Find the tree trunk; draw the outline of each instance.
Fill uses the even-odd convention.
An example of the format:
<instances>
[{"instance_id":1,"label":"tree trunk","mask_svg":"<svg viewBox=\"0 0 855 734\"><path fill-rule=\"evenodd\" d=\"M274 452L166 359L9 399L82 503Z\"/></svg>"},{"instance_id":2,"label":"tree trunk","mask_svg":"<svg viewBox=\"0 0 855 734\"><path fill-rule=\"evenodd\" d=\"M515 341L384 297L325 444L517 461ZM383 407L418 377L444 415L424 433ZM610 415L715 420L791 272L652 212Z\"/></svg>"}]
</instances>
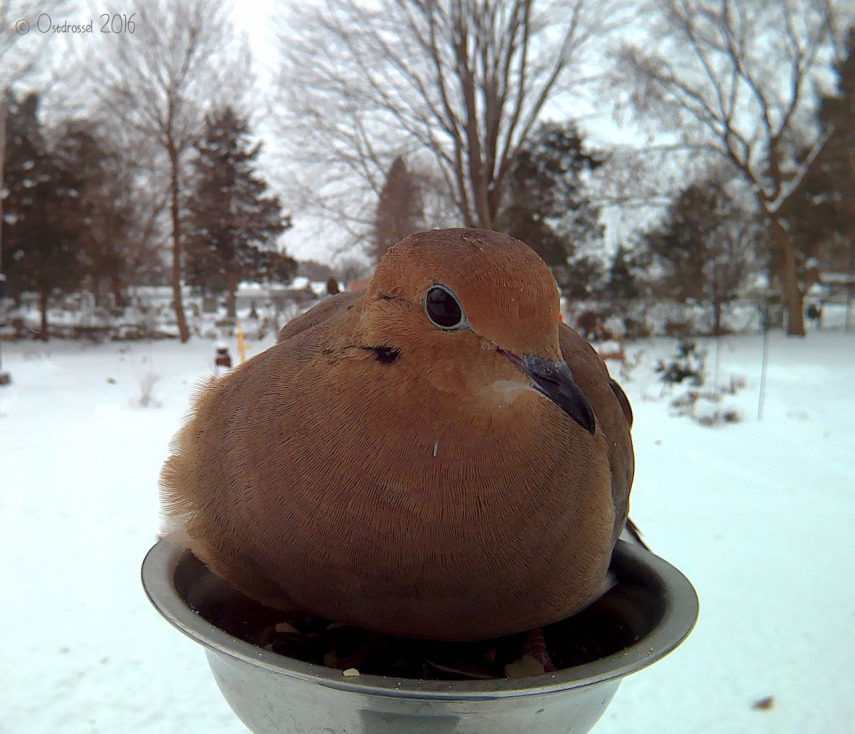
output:
<instances>
[{"instance_id":1,"label":"tree trunk","mask_svg":"<svg viewBox=\"0 0 855 734\"><path fill-rule=\"evenodd\" d=\"M713 298L713 315L714 319L713 328L713 335L718 336L722 333L721 327L722 305L722 299L717 296Z\"/></svg>"},{"instance_id":2,"label":"tree trunk","mask_svg":"<svg viewBox=\"0 0 855 734\"><path fill-rule=\"evenodd\" d=\"M41 341L47 342L49 338L47 314L49 291L45 288L39 289L39 299L41 319L40 330L39 337Z\"/></svg>"},{"instance_id":3,"label":"tree trunk","mask_svg":"<svg viewBox=\"0 0 855 734\"><path fill-rule=\"evenodd\" d=\"M776 214L770 214L770 226L772 241L778 255L779 269L779 276L783 290L784 304L787 314L787 334L791 336L806 336L803 309L803 294L799 285L797 272L795 251L788 233Z\"/></svg>"},{"instance_id":4,"label":"tree trunk","mask_svg":"<svg viewBox=\"0 0 855 734\"><path fill-rule=\"evenodd\" d=\"M117 308L125 308L129 305L126 293L125 285L122 279L117 276L111 277L110 286L110 292L113 294L115 307Z\"/></svg>"},{"instance_id":5,"label":"tree trunk","mask_svg":"<svg viewBox=\"0 0 855 734\"><path fill-rule=\"evenodd\" d=\"M179 157L174 143L170 137L167 144L171 170L171 200L172 234L173 243L172 250L172 286L176 317L181 343L187 342L190 336L183 307L182 292L181 239L179 197L179 172L180 166Z\"/></svg>"},{"instance_id":6,"label":"tree trunk","mask_svg":"<svg viewBox=\"0 0 855 734\"><path fill-rule=\"evenodd\" d=\"M226 303L227 307L227 316L231 318L236 318L236 300L237 278L233 272L228 272L227 277L227 299Z\"/></svg>"},{"instance_id":7,"label":"tree trunk","mask_svg":"<svg viewBox=\"0 0 855 734\"><path fill-rule=\"evenodd\" d=\"M850 242L848 274L849 278L846 289L847 296L844 326L844 333L849 333L853 308L853 301L855 301L855 243Z\"/></svg>"}]
</instances>

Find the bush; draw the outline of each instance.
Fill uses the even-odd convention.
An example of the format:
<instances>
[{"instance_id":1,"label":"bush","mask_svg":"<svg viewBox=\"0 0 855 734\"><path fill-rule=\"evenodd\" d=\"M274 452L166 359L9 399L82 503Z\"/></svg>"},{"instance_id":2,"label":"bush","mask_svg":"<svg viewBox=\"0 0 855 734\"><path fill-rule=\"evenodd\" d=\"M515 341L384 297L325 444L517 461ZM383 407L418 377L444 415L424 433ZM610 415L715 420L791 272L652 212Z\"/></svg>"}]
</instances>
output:
<instances>
[{"instance_id":1,"label":"bush","mask_svg":"<svg viewBox=\"0 0 855 734\"><path fill-rule=\"evenodd\" d=\"M703 386L705 377L705 363L706 353L698 351L694 342L682 339L678 342L677 353L667 365L663 360L659 360L655 368L656 372L661 374L661 380L668 384L681 384L685 381L696 387Z\"/></svg>"}]
</instances>

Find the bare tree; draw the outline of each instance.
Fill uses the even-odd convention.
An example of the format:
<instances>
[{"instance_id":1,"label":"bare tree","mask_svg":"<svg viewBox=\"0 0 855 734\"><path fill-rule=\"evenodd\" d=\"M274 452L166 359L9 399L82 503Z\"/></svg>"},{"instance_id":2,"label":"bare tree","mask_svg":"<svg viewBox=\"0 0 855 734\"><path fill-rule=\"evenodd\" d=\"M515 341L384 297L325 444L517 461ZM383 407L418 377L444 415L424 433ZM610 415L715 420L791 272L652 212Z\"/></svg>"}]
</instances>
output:
<instances>
[{"instance_id":1,"label":"bare tree","mask_svg":"<svg viewBox=\"0 0 855 734\"><path fill-rule=\"evenodd\" d=\"M811 98L843 36L838 16L845 0L659 0L651 5L650 42L624 45L617 72L621 83L630 82L635 107L680 131L685 142L723 155L751 188L757 208L767 222L787 310L789 335L804 335L803 294L799 281L799 261L781 208L814 162L828 137L810 125ZM808 156L798 159L799 142L808 139Z\"/></svg>"},{"instance_id":2,"label":"bare tree","mask_svg":"<svg viewBox=\"0 0 855 734\"><path fill-rule=\"evenodd\" d=\"M467 226L493 227L502 203L504 184L514 157L549 103L559 95L581 87L588 78L604 35L620 25L627 12L626 4L611 0L504 0L381 0L371 5L354 0L329 0L320 4L298 4L280 24L283 63L280 83L282 108L279 116L291 138L300 141L293 152L307 162L318 164L319 206L340 212L342 206L353 205L355 189L365 200L379 196L392 161L398 156L410 158L429 152L433 166L454 202L458 221Z\"/></svg>"},{"instance_id":3,"label":"bare tree","mask_svg":"<svg viewBox=\"0 0 855 734\"><path fill-rule=\"evenodd\" d=\"M110 46L107 58L93 60L93 77L105 108L146 141L150 156L163 156L168 170L172 260L172 287L180 340L187 341L190 335L182 303L182 230L181 199L186 186L185 167L194 143L201 131L206 108L220 101L234 101L224 97L238 92L249 77L247 53L233 50L231 27L227 19L229 8L216 0L160 0L141 6L134 20L135 33L109 35Z\"/></svg>"}]
</instances>

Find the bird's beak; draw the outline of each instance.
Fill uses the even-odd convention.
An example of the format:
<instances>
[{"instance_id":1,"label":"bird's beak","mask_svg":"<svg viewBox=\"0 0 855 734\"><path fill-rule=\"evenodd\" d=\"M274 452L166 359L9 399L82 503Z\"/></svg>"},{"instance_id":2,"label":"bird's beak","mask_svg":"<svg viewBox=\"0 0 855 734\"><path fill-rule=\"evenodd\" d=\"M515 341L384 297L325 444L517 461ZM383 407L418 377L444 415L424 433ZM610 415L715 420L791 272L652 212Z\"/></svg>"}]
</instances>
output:
<instances>
[{"instance_id":1,"label":"bird's beak","mask_svg":"<svg viewBox=\"0 0 855 734\"><path fill-rule=\"evenodd\" d=\"M587 399L575 382L568 366L563 360L553 362L535 355L526 355L522 358L511 352L501 350L503 354L529 377L536 389L562 409L581 426L594 436L596 427L594 413Z\"/></svg>"}]
</instances>

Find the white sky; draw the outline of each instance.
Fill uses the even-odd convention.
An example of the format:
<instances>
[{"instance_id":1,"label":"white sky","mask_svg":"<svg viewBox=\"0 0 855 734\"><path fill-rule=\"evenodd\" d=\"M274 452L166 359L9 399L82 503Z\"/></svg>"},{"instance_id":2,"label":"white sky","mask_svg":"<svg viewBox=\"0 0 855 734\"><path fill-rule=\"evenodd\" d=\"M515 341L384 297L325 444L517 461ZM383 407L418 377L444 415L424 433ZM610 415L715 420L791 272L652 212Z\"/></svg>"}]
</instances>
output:
<instances>
[{"instance_id":1,"label":"white sky","mask_svg":"<svg viewBox=\"0 0 855 734\"><path fill-rule=\"evenodd\" d=\"M299 203L288 198L288 182L300 176L300 171L292 167L277 140L278 133L269 111L269 87L278 70L278 51L275 18L279 8L288 6L273 0L253 0L235 4L230 17L237 31L246 35L252 55L255 86L249 101L254 132L264 143L260 164L273 189L281 193L284 210L293 216L293 228L284 234L281 241L289 254L298 258L327 261L354 256L352 252L342 251L344 241L349 239L336 226L315 217L300 213ZM100 17L105 12L132 15L140 6L130 2L118 2L103 6L92 0L79 0L69 3L47 0L40 4L23 0L24 11L11 10L16 20L19 14L30 23L31 32L20 38L12 53L19 59L36 54L43 68L51 67L52 75L75 67L68 60L80 59L93 50L93 45L104 41L99 31ZM547 111L555 119L574 117L579 119L589 147L608 146L618 143L632 144L640 139L637 132L615 122L609 110L598 109L581 99L555 101ZM53 84L45 102L46 110L56 106L65 114L79 113L87 107L91 99L78 82L66 82L60 73L60 82ZM79 34L44 34L38 32L39 15L48 14L52 24L59 25L65 22L84 25L92 21L95 32ZM607 233L612 245L632 228L633 216L626 223L614 213L605 212ZM38 89L51 74L29 76L28 85ZM0 68L0 83L5 75Z\"/></svg>"},{"instance_id":2,"label":"white sky","mask_svg":"<svg viewBox=\"0 0 855 734\"><path fill-rule=\"evenodd\" d=\"M585 135L586 146L593 148L608 148L617 145L639 145L644 139L637 127L616 120L610 107L602 104L602 97L597 98L595 103L575 97L556 100L548 105L545 116L557 119L577 119ZM272 0L253 0L248 3L242 3L232 11L232 20L236 28L248 35L253 56L253 64L259 91L277 74L279 50L276 40L275 15L282 4ZM289 253L299 259L316 259L324 261L340 257L340 235L335 227L312 216L298 215L294 217L294 227L284 235L283 241ZM258 115L255 121L255 131L264 141L265 158L264 165L271 182L285 184L282 178L291 175L288 164L276 142L277 133L268 115L258 107ZM631 212L622 216L616 211L604 211L602 217L606 227L607 246L612 249L635 228L640 214Z\"/></svg>"},{"instance_id":3,"label":"white sky","mask_svg":"<svg viewBox=\"0 0 855 734\"><path fill-rule=\"evenodd\" d=\"M278 71L278 51L274 18L279 7L289 7L274 0L253 0L235 4L231 17L237 30L246 34L252 54L256 84L250 102L255 133L264 143L261 166L273 188L281 193L285 211L293 215L294 227L283 235L282 241L289 254L300 259L334 260L339 256L344 236L327 222L300 213L300 203L287 198L287 183L300 175L300 171L292 167L277 141L277 132L269 113L270 81ZM615 145L638 145L645 142L645 136L631 123L632 117L628 112L620 122L613 115L610 102L612 98L608 90L600 90L587 99L563 98L553 102L547 110L554 119L578 119L588 147L611 147ZM44 54L59 62L60 68L73 67L70 63L63 64L66 58L79 58L95 44L103 41L99 34L44 37L34 30L15 47L15 51ZM53 23L94 21L97 29L99 15L107 10L94 0L78 0L67 11L57 10L59 3L47 0L42 4L30 3L30 22L35 24L37 13L50 13ZM609 250L624 240L646 217L642 212L605 210L602 217L607 227L606 240ZM63 111L84 107L88 100L79 90L79 83L56 83L51 93L62 100ZM132 13L141 6L130 2L111 3L111 12ZM0 84L9 68L9 56L0 61Z\"/></svg>"}]
</instances>

